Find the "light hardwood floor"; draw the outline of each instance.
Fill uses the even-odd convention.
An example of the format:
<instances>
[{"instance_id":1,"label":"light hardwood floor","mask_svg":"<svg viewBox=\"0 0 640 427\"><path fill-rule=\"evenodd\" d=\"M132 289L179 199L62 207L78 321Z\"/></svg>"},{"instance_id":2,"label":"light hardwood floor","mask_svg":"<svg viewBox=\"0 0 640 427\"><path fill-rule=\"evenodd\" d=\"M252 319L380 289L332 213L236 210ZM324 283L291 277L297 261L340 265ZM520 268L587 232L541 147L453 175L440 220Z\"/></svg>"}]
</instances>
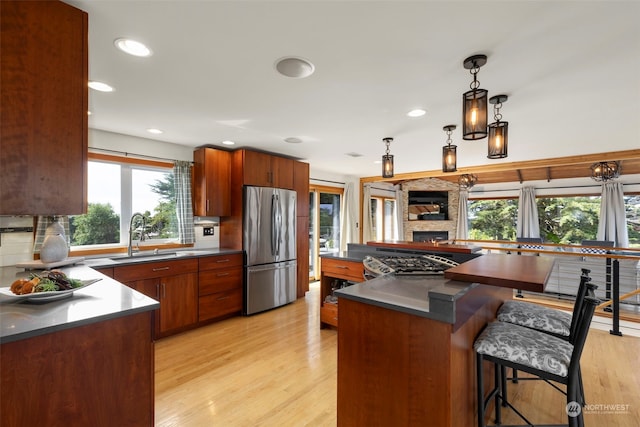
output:
<instances>
[{"instance_id":1,"label":"light hardwood floor","mask_svg":"<svg viewBox=\"0 0 640 427\"><path fill-rule=\"evenodd\" d=\"M336 426L336 373L337 331L319 329L319 291L313 284L307 296L285 307L249 317L236 317L156 342L156 426L194 427L215 426L233 427L264 426ZM589 406L585 412L585 424L590 427L610 426L625 427L640 427L640 338L628 336L618 337L601 330L591 330L582 360L585 389ZM564 397L545 383L538 381L525 381L509 387L512 402L534 422L561 423L566 421ZM503 415L505 423L518 421L507 410ZM352 396L353 403L357 404L358 396Z\"/></svg>"}]
</instances>

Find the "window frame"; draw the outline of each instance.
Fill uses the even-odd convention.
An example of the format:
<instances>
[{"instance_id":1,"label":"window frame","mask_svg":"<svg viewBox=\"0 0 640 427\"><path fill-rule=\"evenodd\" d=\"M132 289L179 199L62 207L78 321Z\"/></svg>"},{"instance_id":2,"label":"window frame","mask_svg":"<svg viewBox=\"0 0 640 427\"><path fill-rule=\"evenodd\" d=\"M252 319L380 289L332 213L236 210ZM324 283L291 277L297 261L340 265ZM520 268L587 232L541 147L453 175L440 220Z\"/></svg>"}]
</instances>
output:
<instances>
[{"instance_id":1,"label":"window frame","mask_svg":"<svg viewBox=\"0 0 640 427\"><path fill-rule=\"evenodd\" d=\"M126 218L130 218L133 213L131 202L131 175L132 169L151 170L165 169L173 171L173 163L134 157L113 155L91 152L89 151L87 161L94 161L108 163L114 163L125 167L123 175L128 176L128 181L124 180L120 182L121 188L121 205L119 214L120 216L120 243L78 246L71 246L70 251L75 256L87 256L107 254L126 252L128 244L128 228L129 220L123 220ZM170 239L158 239L144 244L144 250L181 248L188 247L192 247L194 244L180 244L177 238Z\"/></svg>"}]
</instances>

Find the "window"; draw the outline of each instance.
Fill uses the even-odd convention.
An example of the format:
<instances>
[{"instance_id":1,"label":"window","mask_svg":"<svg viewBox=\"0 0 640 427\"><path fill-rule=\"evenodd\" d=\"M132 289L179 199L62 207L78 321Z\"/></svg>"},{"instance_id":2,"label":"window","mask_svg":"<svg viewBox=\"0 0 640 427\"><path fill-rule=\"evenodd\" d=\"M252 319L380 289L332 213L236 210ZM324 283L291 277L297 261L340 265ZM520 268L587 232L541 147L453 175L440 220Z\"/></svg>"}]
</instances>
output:
<instances>
[{"instance_id":1,"label":"window","mask_svg":"<svg viewBox=\"0 0 640 427\"><path fill-rule=\"evenodd\" d=\"M371 197L371 223L376 240L382 241L385 240L398 240L397 211L397 206L395 198L377 197Z\"/></svg>"},{"instance_id":2,"label":"window","mask_svg":"<svg viewBox=\"0 0 640 427\"><path fill-rule=\"evenodd\" d=\"M87 214L69 217L71 246L77 249L90 249L102 246L120 246L128 244L128 231L130 218L135 213L141 213L145 218L144 229L141 222L134 224L134 239L152 240L156 244L175 242L178 237L173 170L172 165L167 163L137 160L91 154L88 164L88 209Z\"/></svg>"},{"instance_id":3,"label":"window","mask_svg":"<svg viewBox=\"0 0 640 427\"><path fill-rule=\"evenodd\" d=\"M597 236L600 210L600 196L574 196L572 197L537 197L537 202L540 225L540 236L547 242L563 244L579 244L583 240L596 240ZM517 199L484 199L482 200L469 200L468 206L469 222L469 238L476 240L515 240L517 227ZM624 197L630 247L640 247L640 195L629 195Z\"/></svg>"},{"instance_id":4,"label":"window","mask_svg":"<svg viewBox=\"0 0 640 427\"><path fill-rule=\"evenodd\" d=\"M469 238L477 240L515 240L516 236L517 208L517 199L497 199L493 200L468 200L469 230Z\"/></svg>"}]
</instances>

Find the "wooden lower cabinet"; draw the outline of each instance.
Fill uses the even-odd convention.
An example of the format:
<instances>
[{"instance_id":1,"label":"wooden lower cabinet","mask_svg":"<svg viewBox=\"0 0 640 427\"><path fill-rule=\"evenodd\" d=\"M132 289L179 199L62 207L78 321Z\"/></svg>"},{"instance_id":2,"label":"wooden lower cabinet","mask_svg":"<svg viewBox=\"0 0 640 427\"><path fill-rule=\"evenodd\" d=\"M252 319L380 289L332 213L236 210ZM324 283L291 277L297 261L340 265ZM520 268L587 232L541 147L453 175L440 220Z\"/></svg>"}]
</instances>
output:
<instances>
[{"instance_id":1,"label":"wooden lower cabinet","mask_svg":"<svg viewBox=\"0 0 640 427\"><path fill-rule=\"evenodd\" d=\"M242 306L243 260L243 254L232 254L203 257L199 259L198 296L198 321L202 322L241 312Z\"/></svg>"},{"instance_id":2,"label":"wooden lower cabinet","mask_svg":"<svg viewBox=\"0 0 640 427\"><path fill-rule=\"evenodd\" d=\"M46 426L50 427L85 426L154 426L154 349L151 321L153 312L149 311L104 321L93 323L0 345L0 426Z\"/></svg>"},{"instance_id":3,"label":"wooden lower cabinet","mask_svg":"<svg viewBox=\"0 0 640 427\"><path fill-rule=\"evenodd\" d=\"M198 262L196 258L172 261L144 263L119 267L114 267L114 278L132 288L160 302L160 307L155 313L155 337L159 338L188 328L196 325L198 320Z\"/></svg>"},{"instance_id":4,"label":"wooden lower cabinet","mask_svg":"<svg viewBox=\"0 0 640 427\"><path fill-rule=\"evenodd\" d=\"M347 281L357 283L364 281L363 271L364 269L362 262L351 260L321 257L321 268L320 291L321 297L320 320L320 327L322 328L327 326L338 327L338 303L327 302L326 297L332 294L332 288L336 281Z\"/></svg>"}]
</instances>

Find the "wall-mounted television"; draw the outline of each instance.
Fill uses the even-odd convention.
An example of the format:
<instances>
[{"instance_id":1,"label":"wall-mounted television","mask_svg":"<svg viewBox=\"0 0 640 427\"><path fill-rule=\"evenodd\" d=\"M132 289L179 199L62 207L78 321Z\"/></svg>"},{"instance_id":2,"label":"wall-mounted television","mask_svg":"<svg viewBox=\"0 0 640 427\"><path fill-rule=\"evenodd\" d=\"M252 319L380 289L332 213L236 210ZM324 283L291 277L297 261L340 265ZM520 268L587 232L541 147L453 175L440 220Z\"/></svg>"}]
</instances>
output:
<instances>
[{"instance_id":1,"label":"wall-mounted television","mask_svg":"<svg viewBox=\"0 0 640 427\"><path fill-rule=\"evenodd\" d=\"M408 191L408 220L448 220L448 191Z\"/></svg>"}]
</instances>

